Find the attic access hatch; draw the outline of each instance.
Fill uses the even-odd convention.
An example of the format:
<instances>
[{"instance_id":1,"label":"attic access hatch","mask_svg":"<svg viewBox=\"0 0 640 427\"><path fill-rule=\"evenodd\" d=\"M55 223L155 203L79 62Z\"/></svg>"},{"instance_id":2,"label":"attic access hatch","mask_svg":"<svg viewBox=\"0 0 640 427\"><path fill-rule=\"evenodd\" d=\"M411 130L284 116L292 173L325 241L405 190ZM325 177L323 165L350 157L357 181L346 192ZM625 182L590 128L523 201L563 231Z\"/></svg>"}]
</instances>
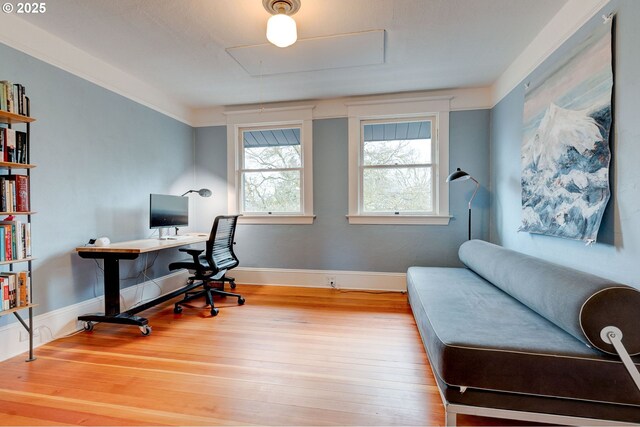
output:
<instances>
[{"instance_id":1,"label":"attic access hatch","mask_svg":"<svg viewBox=\"0 0 640 427\"><path fill-rule=\"evenodd\" d=\"M285 48L278 48L270 43L248 46L227 48L226 52L232 57L253 77L267 75L343 68L382 64L385 62L384 30L374 30L370 31L298 40L295 44Z\"/></svg>"}]
</instances>

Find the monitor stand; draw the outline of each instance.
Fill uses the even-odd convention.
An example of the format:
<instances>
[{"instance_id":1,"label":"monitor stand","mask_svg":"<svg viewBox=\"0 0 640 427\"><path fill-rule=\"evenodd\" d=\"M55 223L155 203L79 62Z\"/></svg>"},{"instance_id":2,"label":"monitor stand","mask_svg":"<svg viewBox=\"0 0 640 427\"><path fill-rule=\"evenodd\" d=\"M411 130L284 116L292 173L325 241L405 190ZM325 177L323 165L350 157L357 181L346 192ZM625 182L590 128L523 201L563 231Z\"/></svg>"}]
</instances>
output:
<instances>
[{"instance_id":1,"label":"monitor stand","mask_svg":"<svg viewBox=\"0 0 640 427\"><path fill-rule=\"evenodd\" d=\"M178 232L178 227L175 227L175 230L176 231L175 235L170 235L170 232L173 227L166 227L164 228L159 228L159 235L158 240L178 240L183 239L189 237L187 236L181 236L177 234Z\"/></svg>"},{"instance_id":2,"label":"monitor stand","mask_svg":"<svg viewBox=\"0 0 640 427\"><path fill-rule=\"evenodd\" d=\"M172 236L170 236L170 232L171 228L167 227L163 227L165 228L159 228L159 235L158 240L171 240L172 238Z\"/></svg>"}]
</instances>

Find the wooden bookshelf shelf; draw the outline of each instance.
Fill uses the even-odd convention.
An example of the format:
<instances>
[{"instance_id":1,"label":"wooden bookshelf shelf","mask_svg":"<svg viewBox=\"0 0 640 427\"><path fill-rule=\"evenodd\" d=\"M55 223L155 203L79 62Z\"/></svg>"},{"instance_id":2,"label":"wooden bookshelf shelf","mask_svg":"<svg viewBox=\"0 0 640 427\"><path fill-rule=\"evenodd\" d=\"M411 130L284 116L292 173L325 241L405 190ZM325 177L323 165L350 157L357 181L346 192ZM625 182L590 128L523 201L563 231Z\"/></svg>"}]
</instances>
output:
<instances>
[{"instance_id":1,"label":"wooden bookshelf shelf","mask_svg":"<svg viewBox=\"0 0 640 427\"><path fill-rule=\"evenodd\" d=\"M37 213L34 211L29 211L27 212L0 212L0 216L7 215L32 215Z\"/></svg>"},{"instance_id":2,"label":"wooden bookshelf shelf","mask_svg":"<svg viewBox=\"0 0 640 427\"><path fill-rule=\"evenodd\" d=\"M35 121L37 119L30 117L26 116L1 110L0 111L0 123L9 124L26 123L30 123Z\"/></svg>"},{"instance_id":3,"label":"wooden bookshelf shelf","mask_svg":"<svg viewBox=\"0 0 640 427\"><path fill-rule=\"evenodd\" d=\"M27 164L8 162L4 162L0 161L0 168L7 169L31 169L36 167L36 165L32 164Z\"/></svg>"},{"instance_id":4,"label":"wooden bookshelf shelf","mask_svg":"<svg viewBox=\"0 0 640 427\"><path fill-rule=\"evenodd\" d=\"M6 265L19 263L32 261L36 259L33 257L28 257L26 258L18 259L14 260L4 261L0 261L0 265Z\"/></svg>"},{"instance_id":5,"label":"wooden bookshelf shelf","mask_svg":"<svg viewBox=\"0 0 640 427\"><path fill-rule=\"evenodd\" d=\"M21 115L9 112L2 110L0 110L0 123L9 124L26 123L30 123L35 121L37 119L30 117Z\"/></svg>"},{"instance_id":6,"label":"wooden bookshelf shelf","mask_svg":"<svg viewBox=\"0 0 640 427\"><path fill-rule=\"evenodd\" d=\"M22 310L36 307L39 304L28 304L28 305L17 307L11 309L5 310L0 311L0 317L8 314Z\"/></svg>"}]
</instances>

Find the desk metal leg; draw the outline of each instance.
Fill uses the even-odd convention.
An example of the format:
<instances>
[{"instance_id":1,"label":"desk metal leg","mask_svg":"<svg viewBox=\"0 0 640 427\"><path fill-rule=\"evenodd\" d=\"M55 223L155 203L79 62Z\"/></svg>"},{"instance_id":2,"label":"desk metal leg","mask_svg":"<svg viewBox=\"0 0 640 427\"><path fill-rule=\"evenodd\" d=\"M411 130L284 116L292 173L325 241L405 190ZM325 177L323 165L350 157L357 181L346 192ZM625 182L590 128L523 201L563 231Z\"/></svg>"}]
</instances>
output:
<instances>
[{"instance_id":1,"label":"desk metal leg","mask_svg":"<svg viewBox=\"0 0 640 427\"><path fill-rule=\"evenodd\" d=\"M119 263L119 259L115 257L104 257L104 288L105 296L104 294L105 314L107 316L115 316L120 314L120 294Z\"/></svg>"},{"instance_id":2,"label":"desk metal leg","mask_svg":"<svg viewBox=\"0 0 640 427\"><path fill-rule=\"evenodd\" d=\"M105 313L93 313L79 316L78 320L86 322L99 322L119 324L134 325L142 328L148 324L148 320L146 318L135 316L131 312L121 313L120 308L120 280L119 263L120 259L134 259L138 257L138 254L132 253L81 253L80 256L84 258L103 259L104 263L104 301Z\"/></svg>"}]
</instances>

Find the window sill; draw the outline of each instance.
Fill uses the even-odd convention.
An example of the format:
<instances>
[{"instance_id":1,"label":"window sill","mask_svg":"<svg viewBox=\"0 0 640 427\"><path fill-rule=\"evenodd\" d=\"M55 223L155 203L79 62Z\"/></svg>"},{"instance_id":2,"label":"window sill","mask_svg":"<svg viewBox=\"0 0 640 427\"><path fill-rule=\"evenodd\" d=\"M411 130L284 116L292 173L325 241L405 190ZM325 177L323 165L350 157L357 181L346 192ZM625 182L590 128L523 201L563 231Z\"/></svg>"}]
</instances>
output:
<instances>
[{"instance_id":1,"label":"window sill","mask_svg":"<svg viewBox=\"0 0 640 427\"><path fill-rule=\"evenodd\" d=\"M243 215L239 217L238 222L242 224L313 224L316 215Z\"/></svg>"},{"instance_id":2,"label":"window sill","mask_svg":"<svg viewBox=\"0 0 640 427\"><path fill-rule=\"evenodd\" d=\"M451 218L449 215L346 215L350 224L384 224L413 225L448 225Z\"/></svg>"}]
</instances>

